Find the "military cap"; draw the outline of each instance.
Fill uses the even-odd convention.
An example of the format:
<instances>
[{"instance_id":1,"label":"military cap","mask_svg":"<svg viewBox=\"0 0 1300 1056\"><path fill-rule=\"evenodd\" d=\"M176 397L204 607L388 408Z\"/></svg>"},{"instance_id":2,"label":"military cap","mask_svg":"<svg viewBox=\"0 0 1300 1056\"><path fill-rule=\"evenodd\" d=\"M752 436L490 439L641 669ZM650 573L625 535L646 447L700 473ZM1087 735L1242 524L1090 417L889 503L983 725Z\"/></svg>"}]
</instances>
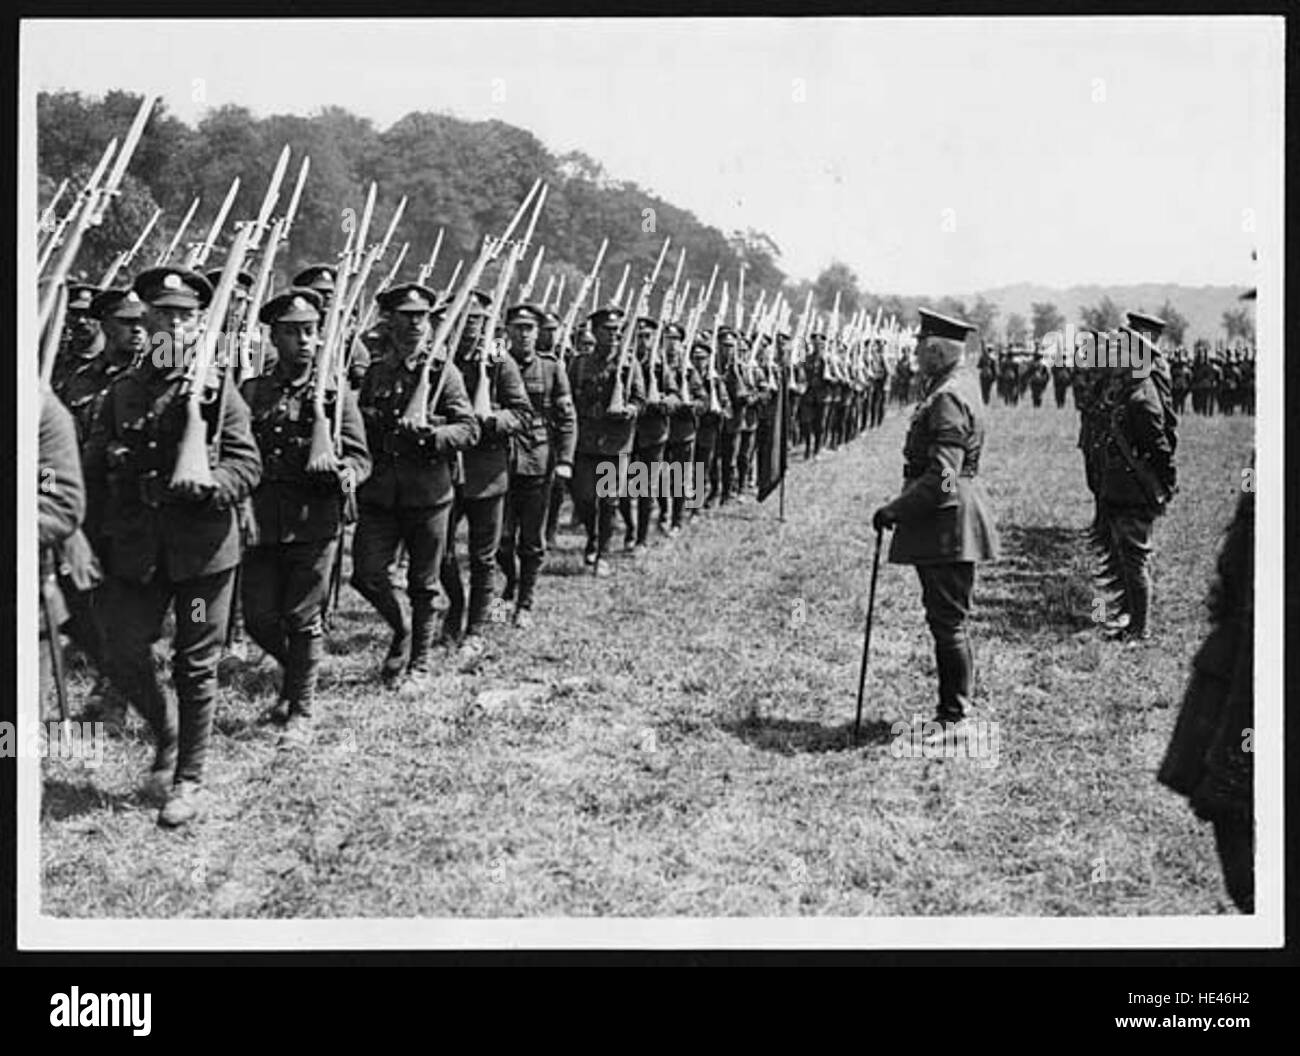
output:
<instances>
[{"instance_id":1,"label":"military cap","mask_svg":"<svg viewBox=\"0 0 1300 1056\"><path fill-rule=\"evenodd\" d=\"M492 308L492 299L491 295L476 289L471 292L471 296L466 308L466 314L471 315L485 315Z\"/></svg>"},{"instance_id":2,"label":"military cap","mask_svg":"<svg viewBox=\"0 0 1300 1056\"><path fill-rule=\"evenodd\" d=\"M728 336L739 339L739 336L736 330L730 326L722 325L717 328L717 338L720 342L724 337Z\"/></svg>"},{"instance_id":3,"label":"military cap","mask_svg":"<svg viewBox=\"0 0 1300 1056\"><path fill-rule=\"evenodd\" d=\"M299 288L309 288L322 292L332 292L336 289L337 275L337 269L329 264L315 264L301 271L292 278L292 286Z\"/></svg>"},{"instance_id":4,"label":"military cap","mask_svg":"<svg viewBox=\"0 0 1300 1056\"><path fill-rule=\"evenodd\" d=\"M250 292L254 284L254 278L248 273L241 270L236 275L236 293L241 288L246 292ZM214 291L219 284L223 269L217 268L206 273L205 278Z\"/></svg>"},{"instance_id":5,"label":"military cap","mask_svg":"<svg viewBox=\"0 0 1300 1056\"><path fill-rule=\"evenodd\" d=\"M606 322L612 322L617 325L622 323L625 314L622 308L616 305L609 305L599 309L588 316L588 323L594 326L600 325Z\"/></svg>"},{"instance_id":6,"label":"military cap","mask_svg":"<svg viewBox=\"0 0 1300 1056\"><path fill-rule=\"evenodd\" d=\"M562 320L557 312L550 310L543 310L542 328L558 327L562 324Z\"/></svg>"},{"instance_id":7,"label":"military cap","mask_svg":"<svg viewBox=\"0 0 1300 1056\"><path fill-rule=\"evenodd\" d=\"M136 277L132 287L147 305L163 307L206 308L211 300L213 292L212 287L202 275L192 271L173 267L159 267L147 270Z\"/></svg>"},{"instance_id":8,"label":"military cap","mask_svg":"<svg viewBox=\"0 0 1300 1056\"><path fill-rule=\"evenodd\" d=\"M1165 321L1147 313L1130 311L1126 313L1127 322L1130 329L1144 333L1160 334L1167 325Z\"/></svg>"},{"instance_id":9,"label":"military cap","mask_svg":"<svg viewBox=\"0 0 1300 1056\"><path fill-rule=\"evenodd\" d=\"M264 303L258 314L259 323L272 324L279 322L300 322L319 321L322 313L323 302L319 293L311 288L290 288Z\"/></svg>"},{"instance_id":10,"label":"military cap","mask_svg":"<svg viewBox=\"0 0 1300 1056\"><path fill-rule=\"evenodd\" d=\"M959 341L965 341L969 333L977 328L974 324L949 317L925 308L919 308L920 328L917 338L938 337Z\"/></svg>"},{"instance_id":11,"label":"military cap","mask_svg":"<svg viewBox=\"0 0 1300 1056\"><path fill-rule=\"evenodd\" d=\"M698 339L692 344L691 351L692 356L701 353L706 355L711 354L712 350L710 343L708 341Z\"/></svg>"},{"instance_id":12,"label":"military cap","mask_svg":"<svg viewBox=\"0 0 1300 1056\"><path fill-rule=\"evenodd\" d=\"M639 329L643 328L653 330L658 330L658 321L652 318L645 316L639 316L636 320L636 327Z\"/></svg>"},{"instance_id":13,"label":"military cap","mask_svg":"<svg viewBox=\"0 0 1300 1056\"><path fill-rule=\"evenodd\" d=\"M671 337L683 341L686 335L685 330L680 324L674 323L667 323L664 329L665 336Z\"/></svg>"},{"instance_id":14,"label":"military cap","mask_svg":"<svg viewBox=\"0 0 1300 1056\"><path fill-rule=\"evenodd\" d=\"M540 327L544 322L546 317L544 312L533 304L521 303L512 306L505 311L505 324L509 324L522 321L532 321Z\"/></svg>"},{"instance_id":15,"label":"military cap","mask_svg":"<svg viewBox=\"0 0 1300 1056\"><path fill-rule=\"evenodd\" d=\"M388 311L411 312L431 312L438 304L438 296L433 290L416 283L407 283L390 288L380 293L376 299L379 307Z\"/></svg>"},{"instance_id":16,"label":"military cap","mask_svg":"<svg viewBox=\"0 0 1300 1056\"><path fill-rule=\"evenodd\" d=\"M100 291L97 287L91 285L78 283L69 285L66 311L87 312L91 310L93 300Z\"/></svg>"},{"instance_id":17,"label":"military cap","mask_svg":"<svg viewBox=\"0 0 1300 1056\"><path fill-rule=\"evenodd\" d=\"M89 311L92 317L99 319L111 318L137 320L143 317L145 308L144 303L134 289L108 289L97 294L92 300Z\"/></svg>"}]
</instances>

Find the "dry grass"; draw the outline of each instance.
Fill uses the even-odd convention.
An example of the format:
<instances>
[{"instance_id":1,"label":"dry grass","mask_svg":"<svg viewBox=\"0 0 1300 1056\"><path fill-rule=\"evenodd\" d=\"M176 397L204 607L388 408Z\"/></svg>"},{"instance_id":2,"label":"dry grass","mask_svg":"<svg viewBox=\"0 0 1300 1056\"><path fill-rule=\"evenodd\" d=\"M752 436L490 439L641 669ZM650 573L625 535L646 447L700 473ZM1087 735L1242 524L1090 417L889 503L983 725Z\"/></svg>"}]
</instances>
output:
<instances>
[{"instance_id":1,"label":"dry grass","mask_svg":"<svg viewBox=\"0 0 1300 1056\"><path fill-rule=\"evenodd\" d=\"M136 790L151 754L139 732L112 743L99 770L46 760L42 829L43 911L66 916L213 917L720 915L1091 915L1210 914L1226 911L1209 832L1154 777L1204 624L1202 599L1253 438L1253 419L1187 419L1180 440L1183 492L1158 529L1156 641L1132 652L1101 642L1090 622L1092 592L1079 531L1092 512L1082 486L1073 412L992 409L983 471L1003 531L1005 560L981 570L975 627L981 716L1001 724L998 765L892 757L888 724L933 710L933 660L912 570L882 565L863 743L849 747L871 547L870 511L897 486L905 417L892 408L884 428L818 463L792 465L785 525L776 523L775 499L705 514L675 543L660 539L642 562L620 561L611 581L582 576L578 536L565 533L542 581L538 622L527 632L497 627L491 654L477 672L440 674L422 688L386 693L374 678L386 641L362 600L348 590L323 676L315 747L283 756L255 717L275 693L272 666L227 662L209 768L212 814L179 835L162 831Z\"/></svg>"}]
</instances>

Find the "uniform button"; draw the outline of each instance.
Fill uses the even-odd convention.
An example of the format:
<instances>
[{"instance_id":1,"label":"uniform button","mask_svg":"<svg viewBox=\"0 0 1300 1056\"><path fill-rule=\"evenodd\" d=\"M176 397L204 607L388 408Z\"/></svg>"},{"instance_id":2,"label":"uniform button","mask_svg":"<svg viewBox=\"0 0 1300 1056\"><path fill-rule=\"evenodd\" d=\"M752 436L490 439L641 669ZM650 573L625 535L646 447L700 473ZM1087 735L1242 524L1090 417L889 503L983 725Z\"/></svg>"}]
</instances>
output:
<instances>
[{"instance_id":1,"label":"uniform button","mask_svg":"<svg viewBox=\"0 0 1300 1056\"><path fill-rule=\"evenodd\" d=\"M275 433L279 434L283 432L283 427L278 425L273 428Z\"/></svg>"}]
</instances>

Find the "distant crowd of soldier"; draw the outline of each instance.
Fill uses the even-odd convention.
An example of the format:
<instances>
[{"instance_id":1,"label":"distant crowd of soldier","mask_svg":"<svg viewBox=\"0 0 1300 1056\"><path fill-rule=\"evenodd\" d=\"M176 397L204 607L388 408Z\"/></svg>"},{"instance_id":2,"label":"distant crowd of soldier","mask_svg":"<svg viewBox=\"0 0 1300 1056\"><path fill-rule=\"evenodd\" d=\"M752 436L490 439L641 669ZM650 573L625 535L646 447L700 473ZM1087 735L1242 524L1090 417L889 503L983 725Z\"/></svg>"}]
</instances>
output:
<instances>
[{"instance_id":1,"label":"distant crowd of soldier","mask_svg":"<svg viewBox=\"0 0 1300 1056\"><path fill-rule=\"evenodd\" d=\"M1169 376L1173 408L1177 414L1183 414L1190 394L1193 414L1206 415L1255 414L1255 361L1253 348L1227 348L1212 352L1205 345L1199 345L1191 352L1181 346L1166 354L1162 353L1156 364ZM1034 408L1041 407L1050 384L1056 408L1065 408L1068 396L1073 392L1075 409L1079 408L1079 389L1089 382L1085 371L1065 363L1053 362L1040 351L996 346L984 350L978 362L981 397L987 405L995 391L1002 405L1017 406L1028 394Z\"/></svg>"}]
</instances>

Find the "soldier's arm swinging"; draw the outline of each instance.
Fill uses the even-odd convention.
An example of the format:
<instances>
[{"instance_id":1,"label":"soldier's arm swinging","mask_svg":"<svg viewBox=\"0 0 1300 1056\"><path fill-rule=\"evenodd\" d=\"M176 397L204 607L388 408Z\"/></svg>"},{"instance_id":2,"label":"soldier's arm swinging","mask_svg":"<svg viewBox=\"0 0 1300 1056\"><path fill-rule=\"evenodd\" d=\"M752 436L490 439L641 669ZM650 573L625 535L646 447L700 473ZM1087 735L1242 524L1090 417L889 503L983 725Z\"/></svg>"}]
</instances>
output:
<instances>
[{"instance_id":1,"label":"soldier's arm swinging","mask_svg":"<svg viewBox=\"0 0 1300 1056\"><path fill-rule=\"evenodd\" d=\"M213 504L220 509L230 508L247 498L260 482L262 471L261 455L252 433L250 412L242 396L232 387L224 402L218 436L218 461L211 471L215 488L212 498Z\"/></svg>"}]
</instances>

